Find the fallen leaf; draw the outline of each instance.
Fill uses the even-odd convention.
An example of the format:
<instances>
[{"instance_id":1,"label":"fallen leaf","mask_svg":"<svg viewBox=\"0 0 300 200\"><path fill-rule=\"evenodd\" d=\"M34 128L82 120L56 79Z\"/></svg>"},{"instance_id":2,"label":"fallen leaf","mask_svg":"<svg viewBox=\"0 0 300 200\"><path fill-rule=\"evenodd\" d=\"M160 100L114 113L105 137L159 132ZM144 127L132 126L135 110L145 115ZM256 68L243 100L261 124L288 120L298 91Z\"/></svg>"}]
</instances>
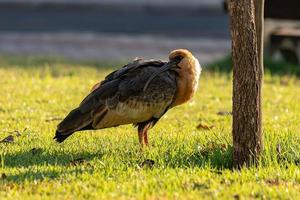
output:
<instances>
[{"instance_id":1,"label":"fallen leaf","mask_svg":"<svg viewBox=\"0 0 300 200\"><path fill-rule=\"evenodd\" d=\"M88 163L86 163L86 166L90 168L94 169L94 166L92 164Z\"/></svg>"},{"instance_id":2,"label":"fallen leaf","mask_svg":"<svg viewBox=\"0 0 300 200\"><path fill-rule=\"evenodd\" d=\"M31 149L32 154L34 155L38 154L42 152L42 149L40 148L35 148Z\"/></svg>"},{"instance_id":3,"label":"fallen leaf","mask_svg":"<svg viewBox=\"0 0 300 200\"><path fill-rule=\"evenodd\" d=\"M195 182L187 182L183 184L183 187L188 190L192 189L195 190L202 190L209 189L209 186L203 183Z\"/></svg>"},{"instance_id":4,"label":"fallen leaf","mask_svg":"<svg viewBox=\"0 0 300 200\"><path fill-rule=\"evenodd\" d=\"M54 121L58 121L64 119L60 117L52 117L45 120L47 122Z\"/></svg>"},{"instance_id":5,"label":"fallen leaf","mask_svg":"<svg viewBox=\"0 0 300 200\"><path fill-rule=\"evenodd\" d=\"M236 194L232 197L236 200L239 200L240 199L240 195L238 194Z\"/></svg>"},{"instance_id":6,"label":"fallen leaf","mask_svg":"<svg viewBox=\"0 0 300 200\"><path fill-rule=\"evenodd\" d=\"M232 115L232 112L228 111L220 111L216 114L218 115L225 116Z\"/></svg>"},{"instance_id":7,"label":"fallen leaf","mask_svg":"<svg viewBox=\"0 0 300 200\"><path fill-rule=\"evenodd\" d=\"M8 176L4 173L2 173L1 177L2 179L6 179L7 177Z\"/></svg>"},{"instance_id":8,"label":"fallen leaf","mask_svg":"<svg viewBox=\"0 0 300 200\"><path fill-rule=\"evenodd\" d=\"M13 131L9 131L7 132L11 135L14 135L18 137L22 136L21 135L21 132L19 130L15 130ZM26 130L25 128L24 130Z\"/></svg>"},{"instance_id":9,"label":"fallen leaf","mask_svg":"<svg viewBox=\"0 0 300 200\"><path fill-rule=\"evenodd\" d=\"M140 166L138 167L143 168L152 168L154 166L155 162L156 161L149 159L147 159L138 165Z\"/></svg>"},{"instance_id":10,"label":"fallen leaf","mask_svg":"<svg viewBox=\"0 0 300 200\"><path fill-rule=\"evenodd\" d=\"M225 144L220 144L219 147L220 149L225 150L227 149L227 145Z\"/></svg>"},{"instance_id":11,"label":"fallen leaf","mask_svg":"<svg viewBox=\"0 0 300 200\"><path fill-rule=\"evenodd\" d=\"M222 175L223 174L222 171L218 170L210 170L210 172L215 173L219 175Z\"/></svg>"},{"instance_id":12,"label":"fallen leaf","mask_svg":"<svg viewBox=\"0 0 300 200\"><path fill-rule=\"evenodd\" d=\"M264 181L266 182L266 183L270 185L275 185L276 186L280 184L279 180L277 179L269 179Z\"/></svg>"},{"instance_id":13,"label":"fallen leaf","mask_svg":"<svg viewBox=\"0 0 300 200\"><path fill-rule=\"evenodd\" d=\"M286 86L289 85L289 79L285 77L282 77L280 80L280 85Z\"/></svg>"},{"instance_id":14,"label":"fallen leaf","mask_svg":"<svg viewBox=\"0 0 300 200\"><path fill-rule=\"evenodd\" d=\"M23 134L27 131L27 127L23 129L22 133ZM20 137L21 135L22 134L19 135Z\"/></svg>"},{"instance_id":15,"label":"fallen leaf","mask_svg":"<svg viewBox=\"0 0 300 200\"><path fill-rule=\"evenodd\" d=\"M71 165L73 166L77 166L86 162L84 158L77 158L79 159L75 159L70 162Z\"/></svg>"},{"instance_id":16,"label":"fallen leaf","mask_svg":"<svg viewBox=\"0 0 300 200\"><path fill-rule=\"evenodd\" d=\"M20 137L21 135L21 133L17 130L14 131L14 132L16 136Z\"/></svg>"},{"instance_id":17,"label":"fallen leaf","mask_svg":"<svg viewBox=\"0 0 300 200\"><path fill-rule=\"evenodd\" d=\"M215 125L209 125L203 122L200 122L197 126L196 128L198 129L202 129L209 130L215 127L213 126Z\"/></svg>"},{"instance_id":18,"label":"fallen leaf","mask_svg":"<svg viewBox=\"0 0 300 200\"><path fill-rule=\"evenodd\" d=\"M201 183L196 182L194 183L193 184L193 189L196 190L194 189L200 190L205 189L209 189L209 186L205 185L207 184Z\"/></svg>"},{"instance_id":19,"label":"fallen leaf","mask_svg":"<svg viewBox=\"0 0 300 200\"><path fill-rule=\"evenodd\" d=\"M14 142L14 136L12 135L10 135L8 136L2 140L0 142L3 143L10 143Z\"/></svg>"},{"instance_id":20,"label":"fallen leaf","mask_svg":"<svg viewBox=\"0 0 300 200\"><path fill-rule=\"evenodd\" d=\"M281 155L281 145L279 144L276 145L277 156L280 157Z\"/></svg>"}]
</instances>

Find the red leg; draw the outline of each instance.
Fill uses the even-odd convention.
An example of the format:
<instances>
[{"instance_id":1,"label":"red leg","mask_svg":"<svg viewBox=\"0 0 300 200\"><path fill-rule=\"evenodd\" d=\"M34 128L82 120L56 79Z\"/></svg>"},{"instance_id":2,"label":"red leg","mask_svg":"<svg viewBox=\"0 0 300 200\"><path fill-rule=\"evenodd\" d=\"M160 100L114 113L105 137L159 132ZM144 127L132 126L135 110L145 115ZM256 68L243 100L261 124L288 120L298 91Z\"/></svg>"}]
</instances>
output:
<instances>
[{"instance_id":1,"label":"red leg","mask_svg":"<svg viewBox=\"0 0 300 200\"><path fill-rule=\"evenodd\" d=\"M144 124L143 123L138 126L138 131L139 141L142 147L144 145L148 146L148 134L147 134L149 127L150 129L151 124L148 123Z\"/></svg>"},{"instance_id":2,"label":"red leg","mask_svg":"<svg viewBox=\"0 0 300 200\"><path fill-rule=\"evenodd\" d=\"M143 130L139 130L138 132L139 142L142 147L143 145L143 137L144 133L143 135L144 131Z\"/></svg>"},{"instance_id":3,"label":"red leg","mask_svg":"<svg viewBox=\"0 0 300 200\"><path fill-rule=\"evenodd\" d=\"M147 128L144 132L143 136L144 142L145 145L148 146L148 134L147 133L148 131Z\"/></svg>"}]
</instances>

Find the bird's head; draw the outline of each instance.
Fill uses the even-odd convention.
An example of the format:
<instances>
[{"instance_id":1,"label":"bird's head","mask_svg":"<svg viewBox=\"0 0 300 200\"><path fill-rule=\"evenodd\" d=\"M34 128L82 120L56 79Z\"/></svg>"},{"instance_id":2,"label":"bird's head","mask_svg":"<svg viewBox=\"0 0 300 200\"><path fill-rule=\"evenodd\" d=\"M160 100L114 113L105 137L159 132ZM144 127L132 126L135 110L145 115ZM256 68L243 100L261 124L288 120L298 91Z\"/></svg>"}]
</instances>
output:
<instances>
[{"instance_id":1,"label":"bird's head","mask_svg":"<svg viewBox=\"0 0 300 200\"><path fill-rule=\"evenodd\" d=\"M197 86L198 81L201 71L201 67L198 61L193 55L191 52L185 49L177 49L172 51L171 51L169 55L169 62L168 62L157 70L156 72L151 75L144 87L144 91L148 85L154 77L163 72L169 70L175 71L179 77L183 80L193 82L191 83L195 82L194 86Z\"/></svg>"},{"instance_id":2,"label":"bird's head","mask_svg":"<svg viewBox=\"0 0 300 200\"><path fill-rule=\"evenodd\" d=\"M190 72L195 73L198 75L201 71L201 67L198 61L193 55L191 52L186 49L178 49L171 51L169 55L169 61L176 64L176 68L175 70L179 75L184 72Z\"/></svg>"},{"instance_id":3,"label":"bird's head","mask_svg":"<svg viewBox=\"0 0 300 200\"><path fill-rule=\"evenodd\" d=\"M170 68L175 71L177 74L177 90L175 99L171 106L174 106L179 105L184 103L188 101L192 98L198 87L198 83L201 71L201 67L198 61L193 55L191 52L185 49L176 49L178 50L173 50L169 55L169 62L174 67Z\"/></svg>"},{"instance_id":4,"label":"bird's head","mask_svg":"<svg viewBox=\"0 0 300 200\"><path fill-rule=\"evenodd\" d=\"M171 61L175 61L179 62L184 58L189 57L193 57L192 53L186 49L178 49L171 51L169 55L169 60Z\"/></svg>"}]
</instances>

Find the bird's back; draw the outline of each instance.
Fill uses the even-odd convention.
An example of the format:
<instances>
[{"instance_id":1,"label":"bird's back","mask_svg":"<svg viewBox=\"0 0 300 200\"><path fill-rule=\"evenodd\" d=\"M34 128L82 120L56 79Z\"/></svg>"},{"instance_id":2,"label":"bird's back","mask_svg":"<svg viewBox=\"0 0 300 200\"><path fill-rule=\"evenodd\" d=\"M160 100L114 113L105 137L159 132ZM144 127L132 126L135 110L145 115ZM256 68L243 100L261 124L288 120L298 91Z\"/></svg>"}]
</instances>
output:
<instances>
[{"instance_id":1,"label":"bird's back","mask_svg":"<svg viewBox=\"0 0 300 200\"><path fill-rule=\"evenodd\" d=\"M99 84L93 90L81 103L79 107L70 112L68 116L58 125L56 138L64 137L62 141L71 134L76 131L91 129L99 129L133 123L135 124L155 118L159 119L166 111L173 101L176 90L176 76L174 72L170 71L165 71L159 74L149 81L151 76L157 72L160 68L166 64L165 62L148 60L137 60L126 65L122 68L111 73Z\"/></svg>"}]
</instances>

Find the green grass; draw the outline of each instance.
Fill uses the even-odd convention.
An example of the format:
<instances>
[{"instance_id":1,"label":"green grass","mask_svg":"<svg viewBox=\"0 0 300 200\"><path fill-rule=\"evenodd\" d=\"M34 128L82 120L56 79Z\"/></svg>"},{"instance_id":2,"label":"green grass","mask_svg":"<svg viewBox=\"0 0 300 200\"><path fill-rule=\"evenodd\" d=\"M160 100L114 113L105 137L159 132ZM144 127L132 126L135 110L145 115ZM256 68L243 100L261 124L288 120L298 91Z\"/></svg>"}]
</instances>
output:
<instances>
[{"instance_id":1,"label":"green grass","mask_svg":"<svg viewBox=\"0 0 300 200\"><path fill-rule=\"evenodd\" d=\"M91 131L76 133L62 144L57 144L52 140L57 123L73 108L77 106L93 85L113 69L98 67L102 65L75 66L59 60L53 63L45 64L45 60L36 61L8 60L0 58L0 138L4 138L14 131L19 131L21 136L14 136L14 143L0 143L0 195L0 199L159 199L249 199L300 199L300 193L300 103L300 81L293 75L280 76L270 73L265 74L263 102L264 124L264 149L262 157L257 168L244 169L240 171L232 170L231 115L216 115L220 111L231 111L231 73L203 71L200 83L200 88L192 102L170 110L150 132L150 148L140 150L136 130L130 125L98 131ZM200 122L215 127L209 130L196 128ZM153 166L140 166L148 158L155 162ZM81 157L84 161L73 162Z\"/></svg>"},{"instance_id":2,"label":"green grass","mask_svg":"<svg viewBox=\"0 0 300 200\"><path fill-rule=\"evenodd\" d=\"M270 58L266 58L264 62L264 69L265 73L267 73L271 75L278 75L282 76L284 75L300 77L300 65L289 63L283 60L279 61L274 61ZM228 56L208 65L208 69L217 72L230 73L232 69L232 61L230 56Z\"/></svg>"}]
</instances>

